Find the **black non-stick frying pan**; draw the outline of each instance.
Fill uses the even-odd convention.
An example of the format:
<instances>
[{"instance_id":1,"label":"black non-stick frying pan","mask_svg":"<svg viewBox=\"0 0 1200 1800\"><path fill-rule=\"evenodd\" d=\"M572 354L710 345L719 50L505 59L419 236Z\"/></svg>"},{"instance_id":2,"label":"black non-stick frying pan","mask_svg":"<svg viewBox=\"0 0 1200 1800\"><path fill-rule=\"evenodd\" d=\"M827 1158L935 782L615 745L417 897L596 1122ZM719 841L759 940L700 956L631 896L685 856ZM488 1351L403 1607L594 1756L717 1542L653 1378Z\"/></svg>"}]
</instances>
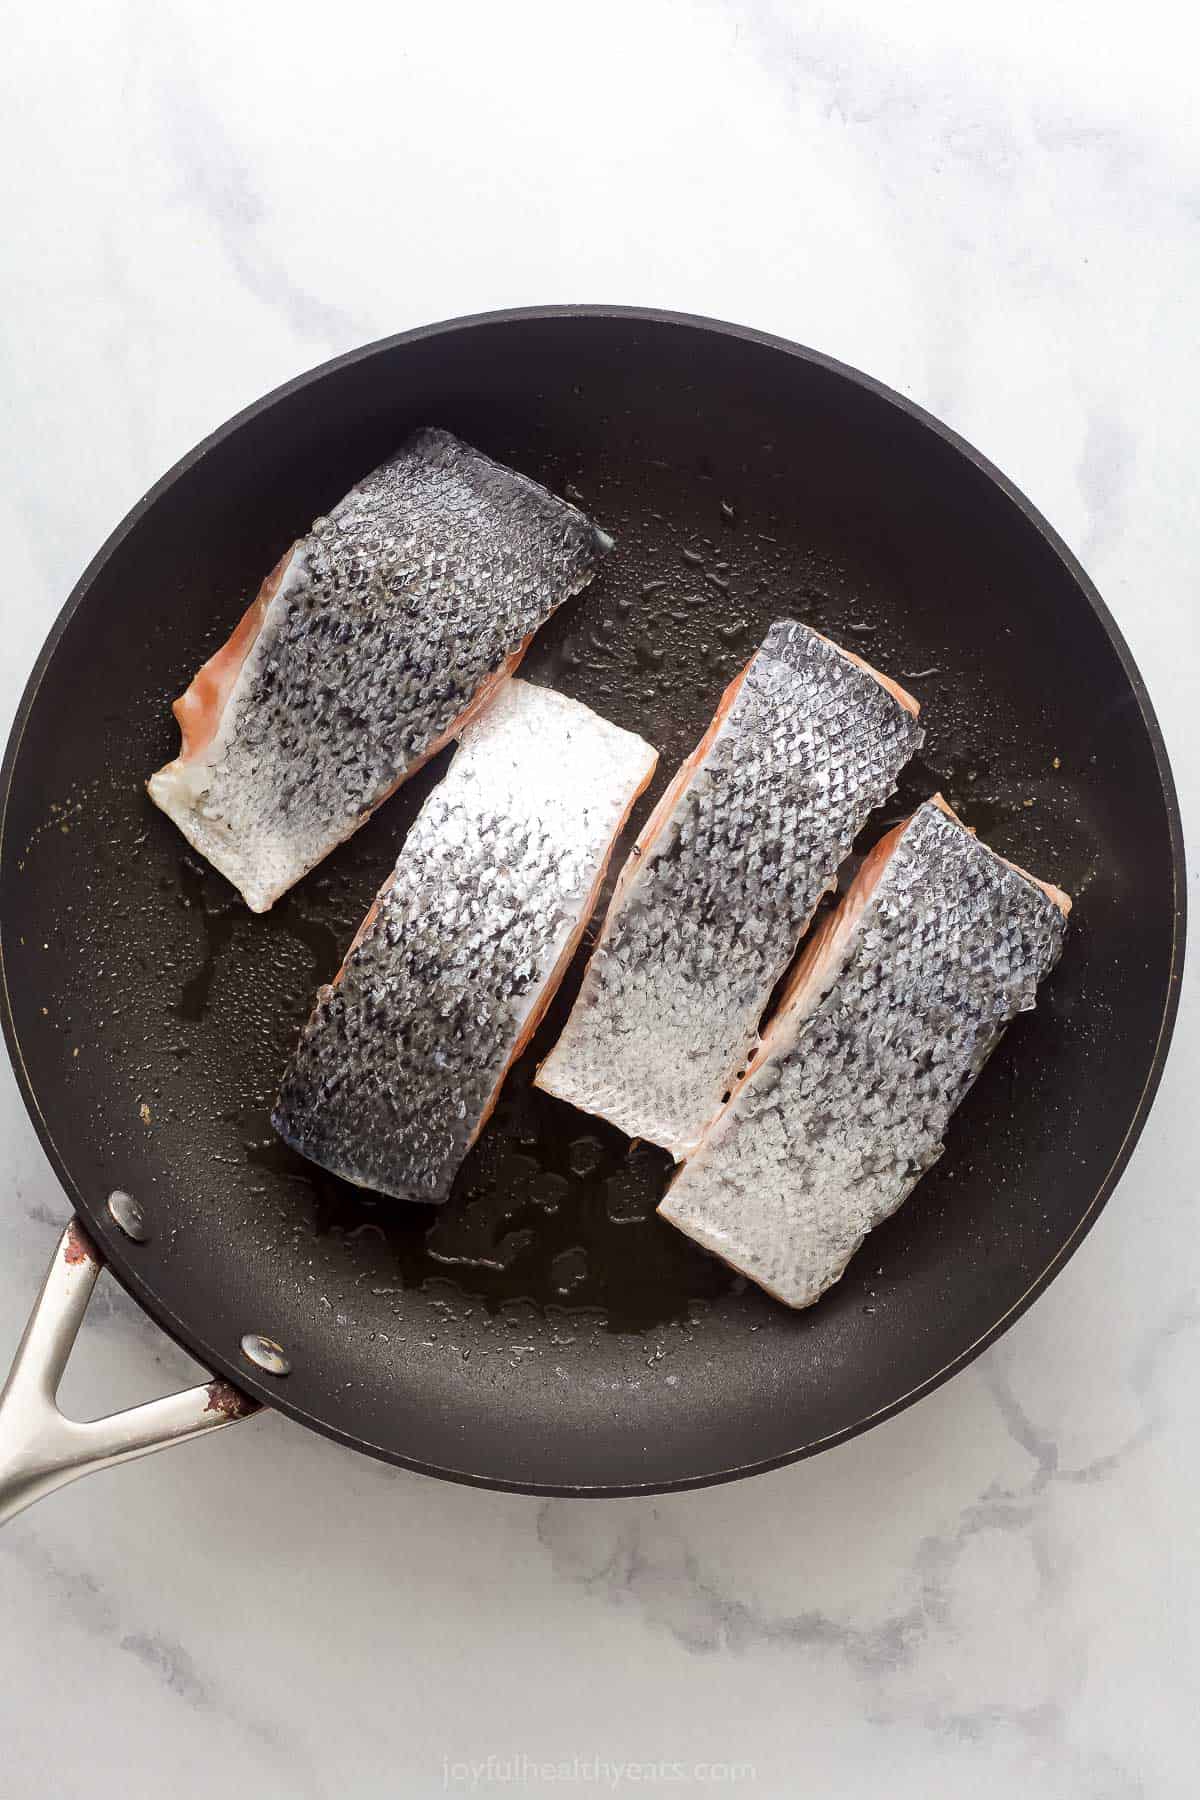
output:
<instances>
[{"instance_id":1,"label":"black non-stick frying pan","mask_svg":"<svg viewBox=\"0 0 1200 1800\"><path fill-rule=\"evenodd\" d=\"M1184 876L1179 816L1163 743L1137 669L1089 579L1033 507L967 444L901 397L830 359L754 332L687 317L617 308L561 307L483 316L411 332L337 360L257 403L181 462L122 523L71 594L31 677L4 761L0 914L4 1027L28 1109L68 1195L119 1280L174 1339L237 1387L350 1446L433 1475L543 1493L606 1494L696 1486L767 1468L838 1442L930 1391L1010 1324L1063 1265L1110 1193L1147 1115L1172 1029L1182 959ZM539 634L523 670L655 741L662 759L635 826L707 723L723 686L778 615L804 619L903 681L922 701L927 748L860 846L937 788L994 847L1075 895L1067 952L1034 1014L1017 1022L953 1123L946 1156L816 1308L796 1315L775 1304L654 1216L669 1159L530 1087L531 1072L560 1029L581 972L573 969L444 1210L395 1204L322 1175L276 1142L267 1117L278 1078L317 984L328 979L445 759L441 757L266 917L254 917L144 797L144 777L175 752L169 703L226 633L286 544L418 424L439 424L586 506L618 542L599 579ZM119 1230L107 1203L118 1189L140 1206L144 1242ZM249 1333L273 1339L291 1372L275 1375L242 1349Z\"/></svg>"}]
</instances>

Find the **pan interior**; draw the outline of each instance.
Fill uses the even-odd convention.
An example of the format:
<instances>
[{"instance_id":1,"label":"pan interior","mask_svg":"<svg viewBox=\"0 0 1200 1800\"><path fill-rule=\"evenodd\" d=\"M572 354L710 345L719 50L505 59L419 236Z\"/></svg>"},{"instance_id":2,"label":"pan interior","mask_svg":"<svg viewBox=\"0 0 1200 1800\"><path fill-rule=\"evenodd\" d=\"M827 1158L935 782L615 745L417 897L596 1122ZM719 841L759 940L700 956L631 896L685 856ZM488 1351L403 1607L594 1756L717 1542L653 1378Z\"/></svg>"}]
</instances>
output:
<instances>
[{"instance_id":1,"label":"pan interior","mask_svg":"<svg viewBox=\"0 0 1200 1800\"><path fill-rule=\"evenodd\" d=\"M1170 1009L1176 943L1172 820L1149 718L1102 616L1040 525L961 449L898 402L817 359L692 322L588 313L504 318L397 340L323 371L257 407L174 475L88 572L13 744L1 874L4 971L19 1068L59 1171L130 1287L201 1358L314 1425L394 1460L483 1482L556 1490L678 1485L781 1459L851 1430L936 1377L1017 1307L1085 1222L1138 1114ZM579 983L579 958L444 1210L386 1202L319 1173L276 1142L267 1119L275 1085L318 982L328 979L445 759L428 769L266 917L255 918L144 797L144 777L176 751L168 704L229 629L288 541L416 425L440 424L582 504L618 541L598 581L539 634L523 670L655 741L662 761L634 828L701 733L725 684L780 615L806 620L904 682L922 701L927 746L857 849L937 788L993 846L1076 896L1066 953L1035 1014L1016 1023L955 1121L944 1158L816 1309L796 1316L773 1304L654 1216L670 1159L530 1088ZM254 1374L237 1350L248 1330L284 1343L293 1371L282 1383ZM116 1186L136 1195L153 1228L143 1247L119 1238L102 1207Z\"/></svg>"}]
</instances>

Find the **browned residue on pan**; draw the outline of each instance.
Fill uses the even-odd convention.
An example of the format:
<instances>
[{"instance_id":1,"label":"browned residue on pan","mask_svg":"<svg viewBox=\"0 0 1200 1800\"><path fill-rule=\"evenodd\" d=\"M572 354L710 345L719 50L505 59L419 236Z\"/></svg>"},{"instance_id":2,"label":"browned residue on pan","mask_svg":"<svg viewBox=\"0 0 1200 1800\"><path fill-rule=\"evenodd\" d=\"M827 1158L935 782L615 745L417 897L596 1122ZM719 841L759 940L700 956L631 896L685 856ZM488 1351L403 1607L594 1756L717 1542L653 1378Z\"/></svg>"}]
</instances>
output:
<instances>
[{"instance_id":1,"label":"browned residue on pan","mask_svg":"<svg viewBox=\"0 0 1200 1800\"><path fill-rule=\"evenodd\" d=\"M227 1381L217 1379L208 1384L207 1391L208 1397L204 1411L219 1413L229 1420L249 1416L260 1410L260 1403L244 1394Z\"/></svg>"},{"instance_id":2,"label":"browned residue on pan","mask_svg":"<svg viewBox=\"0 0 1200 1800\"><path fill-rule=\"evenodd\" d=\"M86 1234L78 1219L73 1219L66 1229L63 1253L65 1262L71 1266L89 1262L100 1264L102 1260L98 1252Z\"/></svg>"}]
</instances>

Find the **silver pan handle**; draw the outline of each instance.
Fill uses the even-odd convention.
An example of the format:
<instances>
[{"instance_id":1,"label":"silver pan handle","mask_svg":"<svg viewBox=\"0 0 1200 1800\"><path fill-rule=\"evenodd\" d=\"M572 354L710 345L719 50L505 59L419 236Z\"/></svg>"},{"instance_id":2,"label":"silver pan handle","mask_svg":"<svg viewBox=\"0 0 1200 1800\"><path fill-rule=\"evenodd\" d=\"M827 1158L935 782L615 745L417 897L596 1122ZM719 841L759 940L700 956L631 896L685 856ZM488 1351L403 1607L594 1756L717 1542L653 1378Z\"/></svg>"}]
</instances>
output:
<instances>
[{"instance_id":1,"label":"silver pan handle","mask_svg":"<svg viewBox=\"0 0 1200 1800\"><path fill-rule=\"evenodd\" d=\"M55 1397L104 1260L77 1220L72 1220L60 1239L0 1397L0 1525L52 1491L84 1475L155 1452L170 1445L225 1426L259 1411L259 1405L222 1380L215 1380L96 1421L80 1422L64 1417Z\"/></svg>"}]
</instances>

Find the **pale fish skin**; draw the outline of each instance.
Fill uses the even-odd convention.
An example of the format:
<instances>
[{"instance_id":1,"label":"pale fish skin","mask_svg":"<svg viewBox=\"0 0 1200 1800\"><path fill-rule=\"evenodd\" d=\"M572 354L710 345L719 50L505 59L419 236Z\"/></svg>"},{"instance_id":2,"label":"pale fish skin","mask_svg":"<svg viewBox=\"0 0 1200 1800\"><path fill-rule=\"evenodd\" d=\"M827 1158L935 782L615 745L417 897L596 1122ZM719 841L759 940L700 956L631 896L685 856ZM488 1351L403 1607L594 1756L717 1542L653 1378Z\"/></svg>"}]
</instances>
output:
<instances>
[{"instance_id":1,"label":"pale fish skin","mask_svg":"<svg viewBox=\"0 0 1200 1800\"><path fill-rule=\"evenodd\" d=\"M445 778L427 799L333 986L323 987L282 1086L272 1121L280 1135L304 1156L348 1180L398 1198L444 1202L460 1164L491 1111L508 1068L524 1046L568 967L599 893L611 848L658 761L654 747L557 692L513 679L483 716L466 730Z\"/></svg>"},{"instance_id":2,"label":"pale fish skin","mask_svg":"<svg viewBox=\"0 0 1200 1800\"><path fill-rule=\"evenodd\" d=\"M692 1150L754 1050L763 1009L869 812L893 792L900 770L922 743L915 702L817 633L788 620L775 623L747 668L715 733L679 792L668 791L622 873L575 1008L537 1079L543 1089L671 1151L679 1159Z\"/></svg>"},{"instance_id":3,"label":"pale fish skin","mask_svg":"<svg viewBox=\"0 0 1200 1800\"><path fill-rule=\"evenodd\" d=\"M790 1307L808 1307L838 1280L868 1232L894 1212L940 1155L950 1119L1015 1015L1034 1008L1038 986L1062 953L1069 899L1020 872L974 838L940 801L932 801L896 832L858 888L801 962L792 990L766 1034L760 1060L674 1180L658 1210L664 1217Z\"/></svg>"},{"instance_id":4,"label":"pale fish skin","mask_svg":"<svg viewBox=\"0 0 1200 1800\"><path fill-rule=\"evenodd\" d=\"M235 885L253 911L263 911L342 841L480 709L517 665L531 637L555 609L589 583L612 542L578 509L441 430L422 429L314 524L271 575L238 630L175 706L184 737L180 756L150 778L149 793L199 852Z\"/></svg>"}]
</instances>

